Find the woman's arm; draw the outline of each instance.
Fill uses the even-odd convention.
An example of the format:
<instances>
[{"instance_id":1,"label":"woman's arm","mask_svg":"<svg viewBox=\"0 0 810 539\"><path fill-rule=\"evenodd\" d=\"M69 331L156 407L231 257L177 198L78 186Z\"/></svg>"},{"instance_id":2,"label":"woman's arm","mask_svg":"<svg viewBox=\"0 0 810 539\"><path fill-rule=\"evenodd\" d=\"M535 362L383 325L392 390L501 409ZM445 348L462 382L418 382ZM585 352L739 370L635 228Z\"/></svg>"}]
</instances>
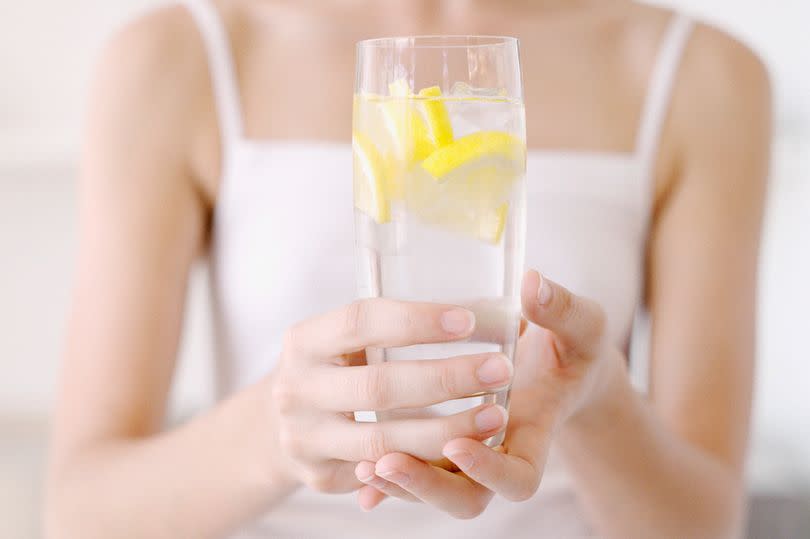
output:
<instances>
[{"instance_id":1,"label":"woman's arm","mask_svg":"<svg viewBox=\"0 0 810 539\"><path fill-rule=\"evenodd\" d=\"M264 508L290 487L275 474L267 434L273 431L258 402L262 387L252 387L179 429L159 435L173 372L190 267L203 246L209 205L188 160L201 117L210 118L211 99L201 44L184 10L168 9L134 23L113 39L103 58L91 100L81 174L79 256L67 347L55 417L46 516L48 537L210 537Z\"/></svg>"},{"instance_id":2,"label":"woman's arm","mask_svg":"<svg viewBox=\"0 0 810 539\"><path fill-rule=\"evenodd\" d=\"M560 436L569 465L576 478L577 489L597 529L608 538L720 538L738 535L742 522L745 488L743 474L749 421L754 350L757 255L770 144L770 95L765 69L748 50L718 32L703 27L697 31L685 60L669 124L678 163L675 181L663 204L657 209L650 250L649 297L653 321L650 402L634 392L620 366L616 366L606 397L568 424Z\"/></svg>"}]
</instances>

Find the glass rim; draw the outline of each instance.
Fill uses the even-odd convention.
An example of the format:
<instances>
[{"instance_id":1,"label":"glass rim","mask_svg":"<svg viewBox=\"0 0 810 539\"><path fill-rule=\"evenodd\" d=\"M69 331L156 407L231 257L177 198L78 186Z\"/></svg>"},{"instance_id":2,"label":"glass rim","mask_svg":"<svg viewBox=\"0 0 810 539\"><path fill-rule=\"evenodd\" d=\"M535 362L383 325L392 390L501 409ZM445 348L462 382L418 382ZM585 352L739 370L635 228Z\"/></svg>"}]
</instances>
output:
<instances>
[{"instance_id":1,"label":"glass rim","mask_svg":"<svg viewBox=\"0 0 810 539\"><path fill-rule=\"evenodd\" d=\"M416 49L449 49L478 48L511 45L517 45L519 40L512 36L477 34L450 34L446 35L440 34L430 34L426 35L400 36L373 38L358 41L356 45L358 49L369 48L397 48L408 47Z\"/></svg>"}]
</instances>

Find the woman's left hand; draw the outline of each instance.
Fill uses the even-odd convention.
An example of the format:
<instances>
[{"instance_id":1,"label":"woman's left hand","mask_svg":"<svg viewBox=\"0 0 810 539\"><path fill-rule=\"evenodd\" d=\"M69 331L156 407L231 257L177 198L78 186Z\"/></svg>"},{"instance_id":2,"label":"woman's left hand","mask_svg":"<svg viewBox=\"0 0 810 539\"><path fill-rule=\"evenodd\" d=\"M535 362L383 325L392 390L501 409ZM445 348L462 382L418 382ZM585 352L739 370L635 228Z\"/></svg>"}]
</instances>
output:
<instances>
[{"instance_id":1,"label":"woman's left hand","mask_svg":"<svg viewBox=\"0 0 810 539\"><path fill-rule=\"evenodd\" d=\"M605 318L601 307L591 300L577 296L533 271L528 271L524 278L521 292L524 317L534 324L521 338L518 346L515 375L511 393L510 416L503 446L493 450L477 440L463 438L451 440L443 447L443 454L462 471L454 472L430 464L403 453L388 453L375 463L364 461L357 464L355 471L357 478L366 484L359 492L359 504L366 510L372 509L388 495L429 503L457 518L472 518L481 513L496 492L509 500L520 501L530 498L539 486L550 444L556 431L568 420L584 413L600 399L608 382L611 359L604 335Z\"/></svg>"}]
</instances>

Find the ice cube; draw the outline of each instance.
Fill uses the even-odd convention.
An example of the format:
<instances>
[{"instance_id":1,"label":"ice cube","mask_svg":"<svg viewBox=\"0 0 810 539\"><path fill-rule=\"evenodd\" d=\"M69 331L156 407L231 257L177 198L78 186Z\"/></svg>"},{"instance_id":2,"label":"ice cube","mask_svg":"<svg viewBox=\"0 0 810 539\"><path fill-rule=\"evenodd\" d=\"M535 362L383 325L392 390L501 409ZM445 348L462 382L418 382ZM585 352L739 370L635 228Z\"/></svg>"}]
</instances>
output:
<instances>
[{"instance_id":1,"label":"ice cube","mask_svg":"<svg viewBox=\"0 0 810 539\"><path fill-rule=\"evenodd\" d=\"M507 94L504 88L482 88L474 87L465 82L459 81L454 83L449 94L456 97L503 97Z\"/></svg>"}]
</instances>

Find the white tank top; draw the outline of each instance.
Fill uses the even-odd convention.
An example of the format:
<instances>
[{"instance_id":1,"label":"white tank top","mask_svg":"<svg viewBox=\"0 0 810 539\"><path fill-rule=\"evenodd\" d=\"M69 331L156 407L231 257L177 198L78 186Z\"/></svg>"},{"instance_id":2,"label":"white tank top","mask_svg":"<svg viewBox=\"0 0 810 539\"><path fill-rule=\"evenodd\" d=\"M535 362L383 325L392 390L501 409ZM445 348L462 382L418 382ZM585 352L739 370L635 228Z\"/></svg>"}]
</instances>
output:
<instances>
[{"instance_id":1,"label":"white tank top","mask_svg":"<svg viewBox=\"0 0 810 539\"><path fill-rule=\"evenodd\" d=\"M228 37L211 0L184 0L201 32L208 57L222 140L222 175L214 219L210 259L217 355L217 384L219 396L226 396L272 371L284 330L295 322L356 299L351 149L348 143L249 140L243 136L242 114ZM609 339L626 350L643 286L643 268L654 182L652 175L659 139L679 61L693 25L691 19L676 14L665 33L651 77L633 153L529 150L527 161L527 230L526 263L577 293L597 300L607 312ZM234 538L324 538L463 537L467 539L506 537L511 539L547 537L569 539L595 537L581 513L569 478L553 450L540 488L531 501L512 503L496 497L482 515L471 521L454 520L425 505L389 499L369 514L359 511L354 494L338 495L319 494L302 489ZM631 360L631 372L642 388L646 387L647 356Z\"/></svg>"}]
</instances>

